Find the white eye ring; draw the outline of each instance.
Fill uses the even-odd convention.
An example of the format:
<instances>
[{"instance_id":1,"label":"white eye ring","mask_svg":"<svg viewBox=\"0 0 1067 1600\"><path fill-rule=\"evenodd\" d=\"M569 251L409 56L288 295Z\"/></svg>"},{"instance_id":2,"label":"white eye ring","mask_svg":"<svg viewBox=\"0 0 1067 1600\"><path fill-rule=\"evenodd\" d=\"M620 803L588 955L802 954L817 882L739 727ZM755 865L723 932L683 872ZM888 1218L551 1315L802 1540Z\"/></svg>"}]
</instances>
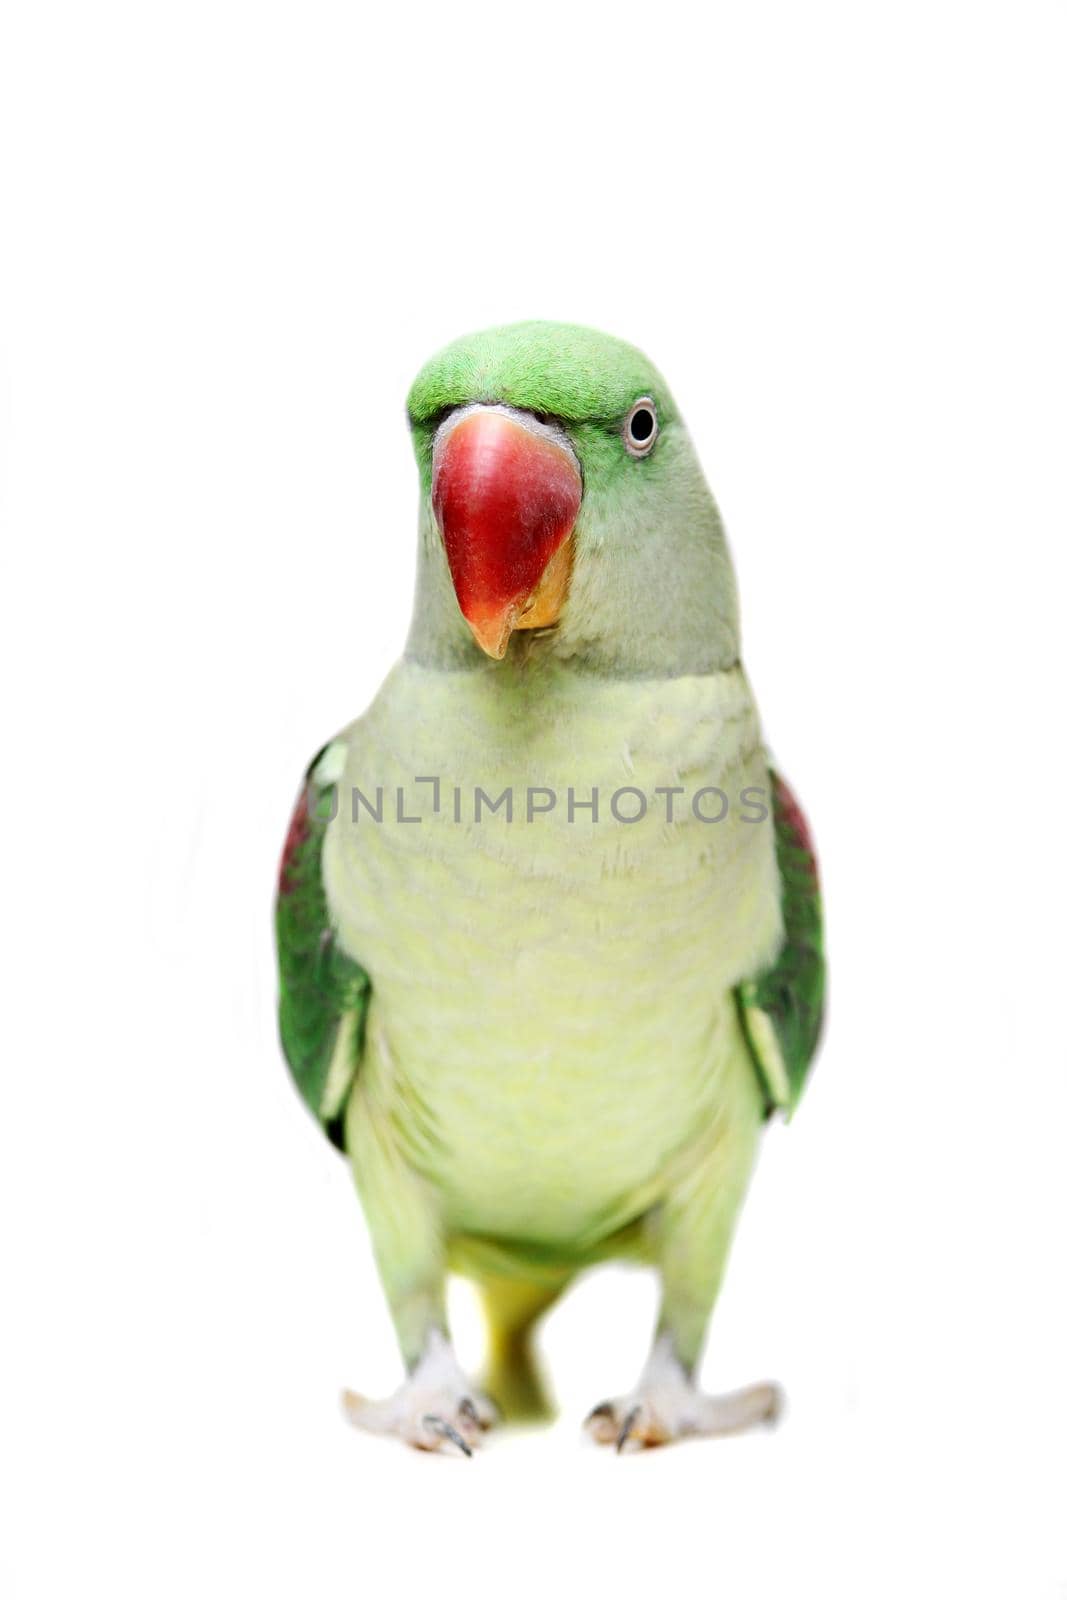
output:
<instances>
[{"instance_id":1,"label":"white eye ring","mask_svg":"<svg viewBox=\"0 0 1067 1600\"><path fill-rule=\"evenodd\" d=\"M622 433L626 450L633 457L644 457L650 453L658 437L659 427L655 403L651 397L643 396L634 402L624 421Z\"/></svg>"}]
</instances>

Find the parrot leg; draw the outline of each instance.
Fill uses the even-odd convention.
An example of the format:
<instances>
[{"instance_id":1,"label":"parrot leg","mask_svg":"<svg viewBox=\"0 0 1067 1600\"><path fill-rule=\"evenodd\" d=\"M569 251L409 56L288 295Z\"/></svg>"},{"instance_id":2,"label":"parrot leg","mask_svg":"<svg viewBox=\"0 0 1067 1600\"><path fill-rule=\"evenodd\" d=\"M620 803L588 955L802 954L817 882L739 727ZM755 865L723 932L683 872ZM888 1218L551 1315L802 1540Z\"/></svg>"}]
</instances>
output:
<instances>
[{"instance_id":1,"label":"parrot leg","mask_svg":"<svg viewBox=\"0 0 1067 1600\"><path fill-rule=\"evenodd\" d=\"M357 1089L351 1097L346 1122L346 1144L371 1237L374 1253L408 1374L400 1389L383 1401L372 1401L349 1390L342 1395L344 1410L354 1426L373 1433L393 1435L422 1450L448 1450L469 1456L495 1418L494 1406L473 1385L456 1360L449 1337L445 1304L446 1260L439 1205L433 1189L408 1165L397 1146L389 1118L375 1112L370 1095Z\"/></svg>"},{"instance_id":2,"label":"parrot leg","mask_svg":"<svg viewBox=\"0 0 1067 1600\"><path fill-rule=\"evenodd\" d=\"M662 1444L685 1437L722 1435L774 1421L783 1401L777 1385L762 1383L722 1396L704 1395L693 1381L708 1323L719 1289L734 1228L756 1152L763 1109L754 1095L734 1102L731 1115L718 1123L712 1138L647 1220L647 1248L661 1275L662 1301L653 1349L634 1391L623 1397L602 1402L586 1418L585 1428L597 1443L614 1444L617 1449Z\"/></svg>"},{"instance_id":3,"label":"parrot leg","mask_svg":"<svg viewBox=\"0 0 1067 1600\"><path fill-rule=\"evenodd\" d=\"M369 1432L396 1436L415 1447L427 1451L451 1447L469 1457L496 1416L491 1403L473 1387L458 1363L448 1338L439 1330L431 1330L423 1354L402 1386L389 1398L374 1403L350 1391L343 1392L342 1401L348 1420L356 1427Z\"/></svg>"},{"instance_id":4,"label":"parrot leg","mask_svg":"<svg viewBox=\"0 0 1067 1600\"><path fill-rule=\"evenodd\" d=\"M723 1395L706 1395L695 1386L691 1375L678 1358L669 1335L659 1335L638 1384L630 1395L597 1405L586 1419L585 1427L596 1443L613 1444L620 1454L629 1443L636 1447L655 1446L688 1437L708 1437L744 1431L762 1423L774 1423L781 1409L781 1391L774 1383L760 1383Z\"/></svg>"}]
</instances>

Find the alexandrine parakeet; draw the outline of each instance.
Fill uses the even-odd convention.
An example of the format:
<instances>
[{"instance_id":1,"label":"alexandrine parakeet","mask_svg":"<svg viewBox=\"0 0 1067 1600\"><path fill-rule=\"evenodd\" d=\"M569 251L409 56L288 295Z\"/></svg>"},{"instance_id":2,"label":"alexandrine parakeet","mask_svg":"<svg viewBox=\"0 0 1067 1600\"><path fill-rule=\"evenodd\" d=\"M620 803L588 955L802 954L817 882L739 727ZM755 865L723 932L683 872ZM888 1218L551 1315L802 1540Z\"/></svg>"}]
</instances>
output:
<instances>
[{"instance_id":1,"label":"alexandrine parakeet","mask_svg":"<svg viewBox=\"0 0 1067 1600\"><path fill-rule=\"evenodd\" d=\"M463 338L429 361L412 386L407 406L421 484L416 602L407 647L367 712L324 748L309 767L285 847L276 906L281 1043L300 1093L353 1170L408 1376L388 1400L345 1397L352 1422L424 1448L470 1449L493 1419L535 1415L546 1403L530 1340L535 1322L586 1266L613 1257L652 1264L662 1301L650 1356L631 1393L595 1405L585 1424L595 1440L635 1446L740 1429L774 1416L779 1394L767 1383L721 1397L701 1393L694 1376L765 1119L795 1106L817 1046L824 987L820 901L813 850L804 818L783 779L769 767L740 653L735 583L718 511L662 376L633 347L585 328L531 322ZM471 1277L483 1292L490 1333L490 1367L480 1387L461 1369L450 1342L444 1295L449 1271Z\"/></svg>"}]
</instances>

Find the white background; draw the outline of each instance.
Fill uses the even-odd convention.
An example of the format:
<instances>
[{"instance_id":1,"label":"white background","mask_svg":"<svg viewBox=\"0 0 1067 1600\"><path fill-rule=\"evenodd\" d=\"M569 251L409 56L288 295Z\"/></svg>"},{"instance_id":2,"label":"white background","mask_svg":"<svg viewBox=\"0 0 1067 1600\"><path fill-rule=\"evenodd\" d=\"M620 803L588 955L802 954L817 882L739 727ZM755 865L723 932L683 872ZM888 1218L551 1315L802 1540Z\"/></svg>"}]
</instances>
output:
<instances>
[{"instance_id":1,"label":"white background","mask_svg":"<svg viewBox=\"0 0 1067 1600\"><path fill-rule=\"evenodd\" d=\"M571 5L40 4L7 5L0 30L4 778L3 942L1 1589L8 1596L481 1594L1062 1596L1065 1592L1064 979L1064 10L1052 4ZM771 742L813 818L823 861L833 977L830 1037L799 1117L769 1134L710 1343L708 1383L780 1377L791 1407L778 1433L618 1460L578 1441L583 1410L635 1378L654 1307L650 1280L607 1269L578 1288L546 1330L563 1416L551 1432L498 1438L474 1463L421 1457L345 1429L336 1402L342 1383L385 1393L400 1372L349 1178L296 1102L275 1047L270 905L276 857L296 781L313 750L366 703L405 638L413 572L415 481L403 415L405 387L428 354L460 331L531 314L591 322L643 345L669 376L726 516L741 581L747 657ZM474 1361L478 1325L460 1297L458 1340Z\"/></svg>"}]
</instances>

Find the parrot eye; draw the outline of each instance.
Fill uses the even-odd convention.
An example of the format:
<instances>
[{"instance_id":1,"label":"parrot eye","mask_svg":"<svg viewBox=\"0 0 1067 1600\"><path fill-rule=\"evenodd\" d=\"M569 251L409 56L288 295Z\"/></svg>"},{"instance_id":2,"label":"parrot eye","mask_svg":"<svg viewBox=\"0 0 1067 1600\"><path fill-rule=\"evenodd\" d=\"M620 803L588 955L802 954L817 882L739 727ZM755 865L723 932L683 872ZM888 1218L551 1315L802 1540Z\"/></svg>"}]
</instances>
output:
<instances>
[{"instance_id":1,"label":"parrot eye","mask_svg":"<svg viewBox=\"0 0 1067 1600\"><path fill-rule=\"evenodd\" d=\"M625 448L630 455L636 457L646 456L651 450L658 435L658 422L654 401L649 397L642 397L634 403L626 417L623 426L623 436Z\"/></svg>"}]
</instances>

